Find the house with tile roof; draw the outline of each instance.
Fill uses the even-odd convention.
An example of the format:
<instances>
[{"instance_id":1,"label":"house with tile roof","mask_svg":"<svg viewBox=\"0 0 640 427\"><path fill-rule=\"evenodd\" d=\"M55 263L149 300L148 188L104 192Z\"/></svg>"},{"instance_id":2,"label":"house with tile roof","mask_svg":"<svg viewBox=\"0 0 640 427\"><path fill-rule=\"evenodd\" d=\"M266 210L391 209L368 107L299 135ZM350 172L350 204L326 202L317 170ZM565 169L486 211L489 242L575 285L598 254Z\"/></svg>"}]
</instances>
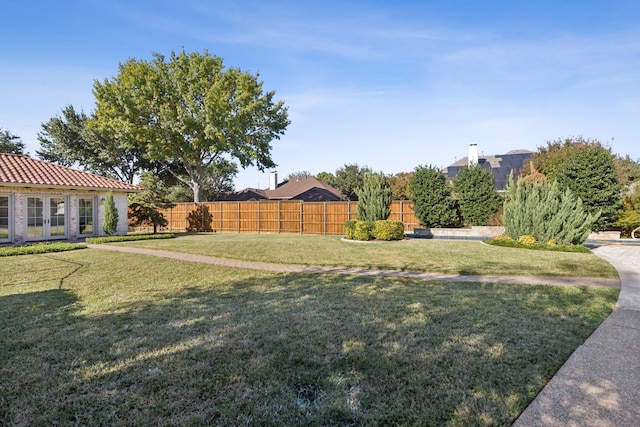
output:
<instances>
[{"instance_id":1,"label":"house with tile roof","mask_svg":"<svg viewBox=\"0 0 640 427\"><path fill-rule=\"evenodd\" d=\"M279 184L277 181L277 172L271 172L270 177L270 187L266 189L247 188L241 191L224 194L216 200L219 201L240 201L263 200L300 200L310 202L339 201L346 200L346 197L337 189L321 181L314 177L294 178Z\"/></svg>"},{"instance_id":2,"label":"house with tile roof","mask_svg":"<svg viewBox=\"0 0 640 427\"><path fill-rule=\"evenodd\" d=\"M112 191L118 214L118 222L116 234L126 234L128 229L128 194L140 191L137 186L108 178L25 156L16 154L0 153L0 244L10 243L20 245L25 243L60 239L73 240L80 238L105 235L102 225L105 197L108 191Z\"/></svg>"},{"instance_id":3,"label":"house with tile roof","mask_svg":"<svg viewBox=\"0 0 640 427\"><path fill-rule=\"evenodd\" d=\"M490 170L494 177L496 190L503 191L505 188L509 174L513 171L516 177L525 163L535 152L527 150L513 150L504 154L488 155L478 154L478 148L477 144L469 144L468 156L462 158L444 169L443 174L452 181L463 168L473 164L478 164Z\"/></svg>"}]
</instances>

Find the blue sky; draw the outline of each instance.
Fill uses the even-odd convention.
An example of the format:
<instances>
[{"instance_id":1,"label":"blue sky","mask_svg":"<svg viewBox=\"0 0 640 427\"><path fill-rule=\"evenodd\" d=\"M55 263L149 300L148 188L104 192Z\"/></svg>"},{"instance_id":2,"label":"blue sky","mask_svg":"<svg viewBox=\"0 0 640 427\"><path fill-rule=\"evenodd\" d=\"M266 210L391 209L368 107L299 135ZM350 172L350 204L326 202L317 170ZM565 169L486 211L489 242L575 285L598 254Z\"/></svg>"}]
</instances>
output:
<instances>
[{"instance_id":1,"label":"blue sky","mask_svg":"<svg viewBox=\"0 0 640 427\"><path fill-rule=\"evenodd\" d=\"M640 160L640 2L636 0L406 1L196 1L75 0L58 2L4 0L0 33L0 126L21 137L32 155L38 147L37 135L43 124L69 104L88 113L93 109L92 82L117 75L118 64L130 58L150 59L153 51L169 55L171 50L208 51L225 59L225 64L260 74L265 90L275 90L277 99L286 101L292 122L282 139L274 141L272 154L281 178L298 171L333 172L346 163L357 163L389 174L412 170L419 165L431 164L443 167L466 155L468 143L477 143L484 154L501 154L513 149L535 149L549 140L579 135L609 143L614 152ZM268 187L268 174L251 168L239 172L235 188Z\"/></svg>"}]
</instances>

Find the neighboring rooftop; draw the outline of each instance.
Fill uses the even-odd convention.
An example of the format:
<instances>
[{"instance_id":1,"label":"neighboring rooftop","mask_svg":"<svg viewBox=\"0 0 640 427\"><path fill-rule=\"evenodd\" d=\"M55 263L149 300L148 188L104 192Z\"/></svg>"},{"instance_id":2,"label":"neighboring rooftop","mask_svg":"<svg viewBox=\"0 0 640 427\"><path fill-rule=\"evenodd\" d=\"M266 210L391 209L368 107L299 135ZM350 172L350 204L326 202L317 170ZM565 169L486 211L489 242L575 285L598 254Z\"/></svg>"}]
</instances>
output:
<instances>
[{"instance_id":1,"label":"neighboring rooftop","mask_svg":"<svg viewBox=\"0 0 640 427\"><path fill-rule=\"evenodd\" d=\"M303 178L294 178L277 185L273 185L273 189L263 189L247 188L238 192L228 193L218 198L217 201L237 201L260 200L293 200L316 201L333 201L346 200L346 197L337 189L321 181L314 177L305 177Z\"/></svg>"},{"instance_id":2,"label":"neighboring rooftop","mask_svg":"<svg viewBox=\"0 0 640 427\"><path fill-rule=\"evenodd\" d=\"M0 186L15 186L51 188L105 190L128 191L135 192L140 190L137 186L101 176L21 155L16 154L0 153Z\"/></svg>"},{"instance_id":3,"label":"neighboring rooftop","mask_svg":"<svg viewBox=\"0 0 640 427\"><path fill-rule=\"evenodd\" d=\"M527 150L518 149L509 151L505 154L484 156L479 154L478 158L478 164L492 171L495 182L495 188L498 190L504 190L509 174L513 171L516 176L524 165L526 160L532 156L534 152ZM464 157L446 168L443 172L449 179L454 179L462 168L468 166L469 161L469 157Z\"/></svg>"}]
</instances>

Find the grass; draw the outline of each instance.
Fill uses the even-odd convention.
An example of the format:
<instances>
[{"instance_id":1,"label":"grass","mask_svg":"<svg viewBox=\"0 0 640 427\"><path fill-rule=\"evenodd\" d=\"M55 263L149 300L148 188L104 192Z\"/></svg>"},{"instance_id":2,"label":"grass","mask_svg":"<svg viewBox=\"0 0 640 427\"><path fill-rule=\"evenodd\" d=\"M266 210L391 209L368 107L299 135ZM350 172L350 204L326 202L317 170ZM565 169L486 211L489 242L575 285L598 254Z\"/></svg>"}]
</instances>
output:
<instances>
[{"instance_id":1,"label":"grass","mask_svg":"<svg viewBox=\"0 0 640 427\"><path fill-rule=\"evenodd\" d=\"M91 249L82 251L0 258L0 425L452 425L509 425L557 369L613 309L618 291L610 288L561 287L429 282L407 279L270 273L228 268Z\"/></svg>"},{"instance_id":2,"label":"grass","mask_svg":"<svg viewBox=\"0 0 640 427\"><path fill-rule=\"evenodd\" d=\"M589 253L568 253L540 251L492 246L475 241L464 241L416 239L388 242L345 242L338 236L294 235L288 234L230 234L182 235L172 240L125 243L132 246L167 250L242 260L292 264L373 268L469 275L571 276L617 278L616 270L607 262Z\"/></svg>"}]
</instances>

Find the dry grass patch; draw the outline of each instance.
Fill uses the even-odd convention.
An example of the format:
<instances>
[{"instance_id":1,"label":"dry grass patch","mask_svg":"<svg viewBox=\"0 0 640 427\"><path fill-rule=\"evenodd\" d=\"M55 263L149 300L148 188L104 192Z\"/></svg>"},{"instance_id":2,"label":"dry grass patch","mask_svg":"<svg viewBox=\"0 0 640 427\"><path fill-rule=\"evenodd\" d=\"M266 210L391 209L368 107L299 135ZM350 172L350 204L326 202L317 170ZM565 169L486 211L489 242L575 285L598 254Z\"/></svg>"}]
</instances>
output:
<instances>
[{"instance_id":1,"label":"dry grass patch","mask_svg":"<svg viewBox=\"0 0 640 427\"><path fill-rule=\"evenodd\" d=\"M95 250L0 259L0 425L384 425L407 424L448 425L509 425L572 352L612 310L618 291L606 288L557 287L431 282L404 279L265 273Z\"/></svg>"}]
</instances>

